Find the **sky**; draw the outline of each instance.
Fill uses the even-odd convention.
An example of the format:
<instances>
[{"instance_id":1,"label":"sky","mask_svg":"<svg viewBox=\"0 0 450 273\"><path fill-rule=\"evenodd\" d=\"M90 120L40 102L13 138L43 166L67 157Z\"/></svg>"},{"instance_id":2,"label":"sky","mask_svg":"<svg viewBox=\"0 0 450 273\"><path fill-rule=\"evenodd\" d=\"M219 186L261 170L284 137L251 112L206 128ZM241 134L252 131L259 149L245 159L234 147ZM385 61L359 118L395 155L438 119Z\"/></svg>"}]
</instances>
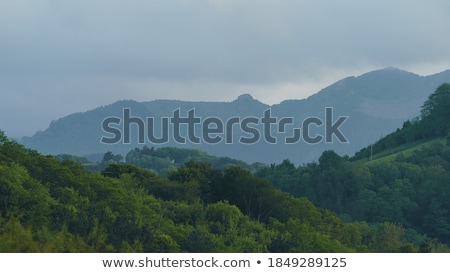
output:
<instances>
[{"instance_id":1,"label":"sky","mask_svg":"<svg viewBox=\"0 0 450 273\"><path fill-rule=\"evenodd\" d=\"M248 93L261 102L272 105L287 99L300 99L308 97L340 79L387 67L394 67L422 75L429 75L450 69L450 0L398 0L394 1L324 0L79 0L0 0L0 129L13 138L32 135L39 130L45 130L51 122L72 113L86 111L124 99L147 101L159 99L175 99L193 101L234 101L240 94Z\"/></svg>"}]
</instances>

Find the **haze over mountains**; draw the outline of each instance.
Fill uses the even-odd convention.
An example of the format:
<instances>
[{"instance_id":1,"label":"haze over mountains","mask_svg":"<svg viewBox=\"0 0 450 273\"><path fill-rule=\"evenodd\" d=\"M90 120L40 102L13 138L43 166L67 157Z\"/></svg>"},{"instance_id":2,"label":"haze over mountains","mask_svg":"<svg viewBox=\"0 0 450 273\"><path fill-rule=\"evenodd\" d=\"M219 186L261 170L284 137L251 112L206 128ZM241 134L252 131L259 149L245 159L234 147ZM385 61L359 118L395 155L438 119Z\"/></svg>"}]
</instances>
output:
<instances>
[{"instance_id":1,"label":"haze over mountains","mask_svg":"<svg viewBox=\"0 0 450 273\"><path fill-rule=\"evenodd\" d=\"M155 122L155 137L161 136L161 120L165 117L173 117L174 111L178 109L181 117L186 117L189 110L195 109L195 115L203 121L209 117L215 117L226 123L231 117L254 117L261 120L266 110L270 109L272 117L276 117L278 121L282 118L293 117L293 124L286 126L285 132L277 134L278 125L274 124L270 127L272 136L278 140L276 144L267 143L264 139L264 130L261 124L250 124L252 128L260 130L260 140L254 144L239 144L237 138L252 136L247 133L235 130L233 136L233 144L227 144L224 140L216 144L205 143L195 144L187 140L185 144L177 144L172 137L173 131L169 135L169 142L163 146L171 146L197 148L214 155L232 157L250 162L278 163L287 158L296 165L317 160L324 150L332 149L341 155L352 155L357 151L402 126L403 122L419 115L421 105L440 84L450 81L450 70L428 76L421 76L394 68L387 68L370 72L357 77L347 77L323 89L319 92L305 99L298 100L292 99L271 106L260 102L247 94L242 95L232 102L193 102L169 100L157 100L149 102L121 101L85 112L72 114L52 122L47 130L37 132L34 136L21 138L21 143L44 154L69 154L81 156L100 154L110 151L124 155L133 148L144 146L137 143L138 137L136 123L131 126L130 144L101 144L101 137L112 137L109 133L102 130L102 123L105 118L112 117L123 118L123 108L129 108L132 117L139 117L145 121L149 117L153 117ZM302 139L294 144L285 144L285 138L292 136L294 128L299 128L306 117L318 117L325 122L325 110L328 106L333 108L333 123L341 116L348 117L339 129L350 143L341 143L335 136L332 143L327 143L323 140L316 144L308 144ZM324 135L325 125L319 126L312 124L309 136ZM195 125L195 136L202 136L201 125ZM182 126L180 135L187 137L187 126ZM162 146L147 142L146 146ZM115 128L122 130L122 123Z\"/></svg>"}]
</instances>

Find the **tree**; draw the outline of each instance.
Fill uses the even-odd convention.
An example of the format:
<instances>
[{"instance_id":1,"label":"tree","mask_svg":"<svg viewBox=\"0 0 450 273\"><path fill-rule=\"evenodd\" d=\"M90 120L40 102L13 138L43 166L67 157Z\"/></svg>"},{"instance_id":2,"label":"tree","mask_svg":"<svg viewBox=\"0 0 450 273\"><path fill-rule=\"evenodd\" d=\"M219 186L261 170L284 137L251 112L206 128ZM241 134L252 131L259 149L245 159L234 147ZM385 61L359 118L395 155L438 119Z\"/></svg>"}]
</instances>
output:
<instances>
[{"instance_id":1,"label":"tree","mask_svg":"<svg viewBox=\"0 0 450 273\"><path fill-rule=\"evenodd\" d=\"M437 88L435 92L430 95L427 100L422 107L421 114L422 119L426 124L430 126L435 129L431 133L439 135L445 135L445 133L450 127L450 83L444 83Z\"/></svg>"},{"instance_id":2,"label":"tree","mask_svg":"<svg viewBox=\"0 0 450 273\"><path fill-rule=\"evenodd\" d=\"M104 162L107 162L111 160L116 162L120 162L123 158L123 156L119 154L115 155L110 151L108 151L108 152L104 154L103 159Z\"/></svg>"}]
</instances>

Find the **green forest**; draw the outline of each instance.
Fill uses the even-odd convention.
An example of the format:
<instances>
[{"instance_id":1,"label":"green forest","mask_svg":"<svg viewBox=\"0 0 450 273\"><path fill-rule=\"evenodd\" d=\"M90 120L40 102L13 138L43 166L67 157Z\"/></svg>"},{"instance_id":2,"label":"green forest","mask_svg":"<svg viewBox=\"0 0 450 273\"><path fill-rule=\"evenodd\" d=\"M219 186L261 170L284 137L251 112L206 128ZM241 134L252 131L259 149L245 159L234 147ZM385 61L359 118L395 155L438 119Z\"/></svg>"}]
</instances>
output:
<instances>
[{"instance_id":1,"label":"green forest","mask_svg":"<svg viewBox=\"0 0 450 273\"><path fill-rule=\"evenodd\" d=\"M212 156L197 150L165 147L157 149L146 147L132 150L124 157L107 152L101 162L92 163L83 158L67 155L52 156L40 154L10 139L0 130L0 252L153 252L235 252L239 253L260 252L290 253L297 252L378 252L450 252L450 84L442 84L425 102L419 117L411 121L406 121L401 128L352 156L341 156L330 150L324 152L317 161L295 167L288 159L278 164L250 164L237 160Z\"/></svg>"}]
</instances>

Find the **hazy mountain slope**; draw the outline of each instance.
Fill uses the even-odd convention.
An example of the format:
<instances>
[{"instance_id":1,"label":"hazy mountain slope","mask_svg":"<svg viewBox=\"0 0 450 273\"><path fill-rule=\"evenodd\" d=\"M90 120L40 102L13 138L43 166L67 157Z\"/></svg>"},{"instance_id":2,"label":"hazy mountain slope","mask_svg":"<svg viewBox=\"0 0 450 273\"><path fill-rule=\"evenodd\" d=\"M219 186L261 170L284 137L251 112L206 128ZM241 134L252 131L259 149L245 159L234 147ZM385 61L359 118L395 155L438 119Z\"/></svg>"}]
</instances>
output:
<instances>
[{"instance_id":1,"label":"hazy mountain slope","mask_svg":"<svg viewBox=\"0 0 450 273\"><path fill-rule=\"evenodd\" d=\"M272 107L275 112L279 112L283 115L296 112L299 119L306 117L305 112L310 115L319 114L326 107L333 107L335 116L343 115L349 117L341 128L351 143L343 145L338 143L327 146L342 154L353 154L356 147L363 147L375 141L399 127L407 120L415 117L419 114L421 106L427 98L441 83L450 81L450 70L432 76L424 77L411 73L393 68L388 68L367 73L357 77L348 77L324 89L305 100L291 101L286 101ZM319 156L314 151L315 157Z\"/></svg>"},{"instance_id":2,"label":"hazy mountain slope","mask_svg":"<svg viewBox=\"0 0 450 273\"><path fill-rule=\"evenodd\" d=\"M401 126L403 122L418 115L420 111L420 107L430 94L443 82L450 82L450 70L437 74L425 77L393 68L388 68L370 72L357 77L348 77L333 84L306 99L296 100L287 100L275 105L269 106L254 99L249 95L243 95L231 102L192 102L169 100L157 100L149 102L121 101L86 112L69 115L50 124L49 128L30 137L23 138L21 142L25 145L46 154L67 153L77 155L85 155L110 151L124 154L137 145L136 125L132 125L131 144L104 145L100 143L101 136L108 136L101 128L102 121L109 116L123 117L123 108L130 108L131 116L140 117L144 120L148 117L154 117L156 130L160 127L161 117L172 117L175 110L179 109L181 117L186 117L189 110L194 109L196 117L201 117L202 121L208 117L217 117L225 124L230 117L251 117L262 118L265 110L271 108L271 116L280 119L284 117L292 117L295 124L286 126L286 132L277 135L275 131L278 127L274 124L271 128L272 137L277 137L277 144L270 144L265 141L262 126L250 125L260 130L260 141L255 144L227 144L223 141L217 144L194 143L178 144L174 143L171 134L167 145L174 146L199 148L213 155L228 156L250 162L278 163L287 158L297 164L315 161L325 149L334 149L337 153L350 155ZM314 116L325 120L325 107L333 107L333 123L341 116L349 116L339 129L350 142L346 144L339 143L335 137L333 143L308 144L301 140L295 144L285 144L284 138L292 135L292 128L299 128L305 117ZM318 127L312 124L310 136L323 135L325 126ZM235 130L233 135L236 139L250 134L240 133ZM195 135L201 137L201 125L195 127ZM186 126L181 126L181 134L186 136ZM160 136L162 132L156 131L154 136ZM151 142L147 146L154 146Z\"/></svg>"}]
</instances>

